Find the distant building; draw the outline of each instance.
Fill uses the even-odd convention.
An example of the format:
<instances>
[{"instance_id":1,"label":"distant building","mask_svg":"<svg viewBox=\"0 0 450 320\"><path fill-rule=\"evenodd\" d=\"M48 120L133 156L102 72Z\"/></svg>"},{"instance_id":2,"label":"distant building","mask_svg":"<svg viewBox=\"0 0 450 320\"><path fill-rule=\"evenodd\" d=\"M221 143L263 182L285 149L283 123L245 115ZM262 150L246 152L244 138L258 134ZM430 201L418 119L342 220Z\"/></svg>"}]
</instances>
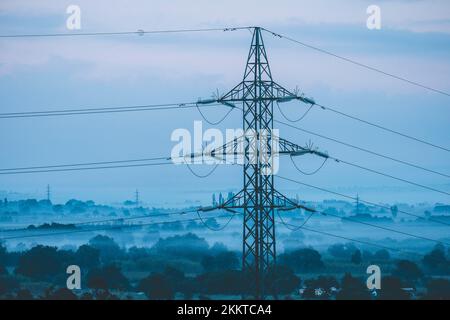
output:
<instances>
[{"instance_id":1,"label":"distant building","mask_svg":"<svg viewBox=\"0 0 450 320\"><path fill-rule=\"evenodd\" d=\"M442 214L443 213L450 213L450 205L436 205L433 210L434 212Z\"/></svg>"}]
</instances>

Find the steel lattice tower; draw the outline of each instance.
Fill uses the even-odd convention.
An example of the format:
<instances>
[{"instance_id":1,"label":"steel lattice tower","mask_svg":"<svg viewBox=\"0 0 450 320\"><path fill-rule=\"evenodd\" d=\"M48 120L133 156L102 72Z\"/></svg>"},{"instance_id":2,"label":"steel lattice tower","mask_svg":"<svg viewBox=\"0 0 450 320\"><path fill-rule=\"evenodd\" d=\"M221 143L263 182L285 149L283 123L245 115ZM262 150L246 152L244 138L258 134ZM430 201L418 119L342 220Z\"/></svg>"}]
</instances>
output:
<instances>
[{"instance_id":1,"label":"steel lattice tower","mask_svg":"<svg viewBox=\"0 0 450 320\"><path fill-rule=\"evenodd\" d=\"M256 156L256 163L250 163L248 148L253 145L247 142L244 163L244 217L243 240L243 270L251 271L256 278L256 288L257 292L261 291L261 286L264 280L263 276L275 262L276 258L274 214L274 192L273 175L262 175L260 157ZM243 125L244 133L253 130L257 133L264 132L272 132L273 126L273 101L270 99L273 95L272 77L260 29L256 28L254 32L244 76L243 85L245 89L244 94L245 98L243 102Z\"/></svg>"},{"instance_id":2,"label":"steel lattice tower","mask_svg":"<svg viewBox=\"0 0 450 320\"><path fill-rule=\"evenodd\" d=\"M242 271L253 279L253 294L255 298L263 298L270 293L267 289L267 275L276 267L276 245L274 211L279 209L286 210L301 208L314 213L314 210L303 206L277 192L274 187L274 175L265 173L271 163L261 161L261 155L262 149L269 158L274 153L273 149L273 103L297 99L308 104L314 104L313 100L291 93L273 81L260 27L254 27L254 30L243 79L240 83L227 93L217 99L199 100L200 105L217 102L232 106L238 103L242 103L244 132L254 132L258 142L254 143L247 135L243 135L243 177L243 189L220 207L228 210L240 208L244 210L243 227L243 244ZM309 148L304 148L280 138L277 138L278 147L276 152L280 154L299 155L308 153L326 157L328 155ZM212 150L210 155L217 158L224 157L228 154L238 154L237 141L233 140L220 147ZM265 139L260 139L262 135L266 135Z\"/></svg>"}]
</instances>

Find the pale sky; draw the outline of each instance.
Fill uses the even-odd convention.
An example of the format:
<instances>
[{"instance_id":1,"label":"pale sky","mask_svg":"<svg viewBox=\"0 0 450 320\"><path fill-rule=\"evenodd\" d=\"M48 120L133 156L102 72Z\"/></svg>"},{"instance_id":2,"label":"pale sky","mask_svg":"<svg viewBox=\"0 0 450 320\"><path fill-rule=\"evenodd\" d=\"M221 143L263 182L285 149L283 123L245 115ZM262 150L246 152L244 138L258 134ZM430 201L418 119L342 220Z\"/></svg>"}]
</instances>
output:
<instances>
[{"instance_id":1,"label":"pale sky","mask_svg":"<svg viewBox=\"0 0 450 320\"><path fill-rule=\"evenodd\" d=\"M446 1L241 1L33 1L1 0L0 5L0 34L23 34L73 32L66 29L66 8L73 3L81 7L81 32L98 32L229 27L258 25L361 62L444 91L450 91L450 3ZM225 92L241 80L252 35L246 29L241 31L161 35L51 38L0 38L0 112L51 110L74 108L122 106L193 101L200 97L209 97L214 90ZM449 148L450 98L369 71L264 33L264 38L274 80L289 89L299 88L318 102L357 116ZM140 158L169 155L173 144L169 136L176 127L192 129L194 120L201 120L200 115L194 110L177 112L170 111L21 119L0 119L0 168ZM46 184L51 184L57 201L64 201L72 197L106 202L119 201L131 196L136 188L140 188L143 199L150 204L178 204L185 199L206 201L212 191L238 190L242 182L242 169L221 167L208 179L194 178L186 168L170 166L97 171L0 176L0 191L17 192L34 197L44 197ZM314 109L297 126L448 174L450 170L448 153L400 138L318 109ZM295 170L289 160L283 160L280 174L333 190L344 190L353 195L357 193L371 201L448 202L448 196L427 191L339 164L329 163L314 176L305 176ZM335 156L394 175L448 191L450 187L448 179L403 166L280 126L280 135L301 145L311 139L317 147ZM279 181L280 190L308 199L335 198L327 194ZM381 8L381 30L370 30L366 28L367 7L374 4ZM235 111L218 127L222 129L240 127L242 115ZM305 108L294 102L281 106L293 119ZM321 164L316 158L296 160L306 170L312 170ZM227 109L205 112L212 120L220 119ZM276 119L285 121L277 111ZM199 167L199 173L211 169Z\"/></svg>"}]
</instances>

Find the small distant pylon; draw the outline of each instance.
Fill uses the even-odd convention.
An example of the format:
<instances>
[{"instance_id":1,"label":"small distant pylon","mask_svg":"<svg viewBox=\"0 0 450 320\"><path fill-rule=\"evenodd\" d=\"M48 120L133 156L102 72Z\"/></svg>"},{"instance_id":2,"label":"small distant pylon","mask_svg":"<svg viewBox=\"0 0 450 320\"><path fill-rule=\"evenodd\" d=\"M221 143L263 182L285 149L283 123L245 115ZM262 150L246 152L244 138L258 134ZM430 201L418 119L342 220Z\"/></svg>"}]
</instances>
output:
<instances>
[{"instance_id":1,"label":"small distant pylon","mask_svg":"<svg viewBox=\"0 0 450 320\"><path fill-rule=\"evenodd\" d=\"M360 207L359 194L357 194L356 199L356 215L359 215L360 212L359 211Z\"/></svg>"},{"instance_id":2,"label":"small distant pylon","mask_svg":"<svg viewBox=\"0 0 450 320\"><path fill-rule=\"evenodd\" d=\"M49 183L47 186L47 200L50 201L51 199L51 191Z\"/></svg>"},{"instance_id":3,"label":"small distant pylon","mask_svg":"<svg viewBox=\"0 0 450 320\"><path fill-rule=\"evenodd\" d=\"M135 194L135 204L136 208L139 207L139 193L138 189L136 189Z\"/></svg>"}]
</instances>

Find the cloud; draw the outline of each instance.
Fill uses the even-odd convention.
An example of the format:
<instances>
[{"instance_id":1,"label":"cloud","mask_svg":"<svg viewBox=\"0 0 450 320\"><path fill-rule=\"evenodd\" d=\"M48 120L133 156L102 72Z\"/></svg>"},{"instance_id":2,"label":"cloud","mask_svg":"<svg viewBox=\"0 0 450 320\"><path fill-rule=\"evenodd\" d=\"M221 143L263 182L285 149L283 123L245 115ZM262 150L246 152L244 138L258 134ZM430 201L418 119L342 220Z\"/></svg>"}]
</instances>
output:
<instances>
[{"instance_id":1,"label":"cloud","mask_svg":"<svg viewBox=\"0 0 450 320\"><path fill-rule=\"evenodd\" d=\"M250 0L246 1L234 0L221 1L199 0L195 1L195 5L191 2L183 0L135 0L131 1L119 0L114 1L108 0L79 0L75 2L82 8L82 24L86 29L93 30L97 29L116 30L123 28L133 30L139 29L229 25L259 25L270 26L291 25L297 23L339 25L358 25L364 28L367 17L366 8L372 4L380 5L382 16L382 26L386 28L408 30L416 32L450 32L447 24L435 23L449 18L450 3L445 0L411 1L365 1L360 0L340 1L318 0L314 1L298 0L287 0L274 2L267 0ZM46 16L51 15L60 20L60 26L64 27L66 15L65 10L74 1L48 0L33 1L25 0L3 0L0 5L0 12L4 15L37 16Z\"/></svg>"}]
</instances>

